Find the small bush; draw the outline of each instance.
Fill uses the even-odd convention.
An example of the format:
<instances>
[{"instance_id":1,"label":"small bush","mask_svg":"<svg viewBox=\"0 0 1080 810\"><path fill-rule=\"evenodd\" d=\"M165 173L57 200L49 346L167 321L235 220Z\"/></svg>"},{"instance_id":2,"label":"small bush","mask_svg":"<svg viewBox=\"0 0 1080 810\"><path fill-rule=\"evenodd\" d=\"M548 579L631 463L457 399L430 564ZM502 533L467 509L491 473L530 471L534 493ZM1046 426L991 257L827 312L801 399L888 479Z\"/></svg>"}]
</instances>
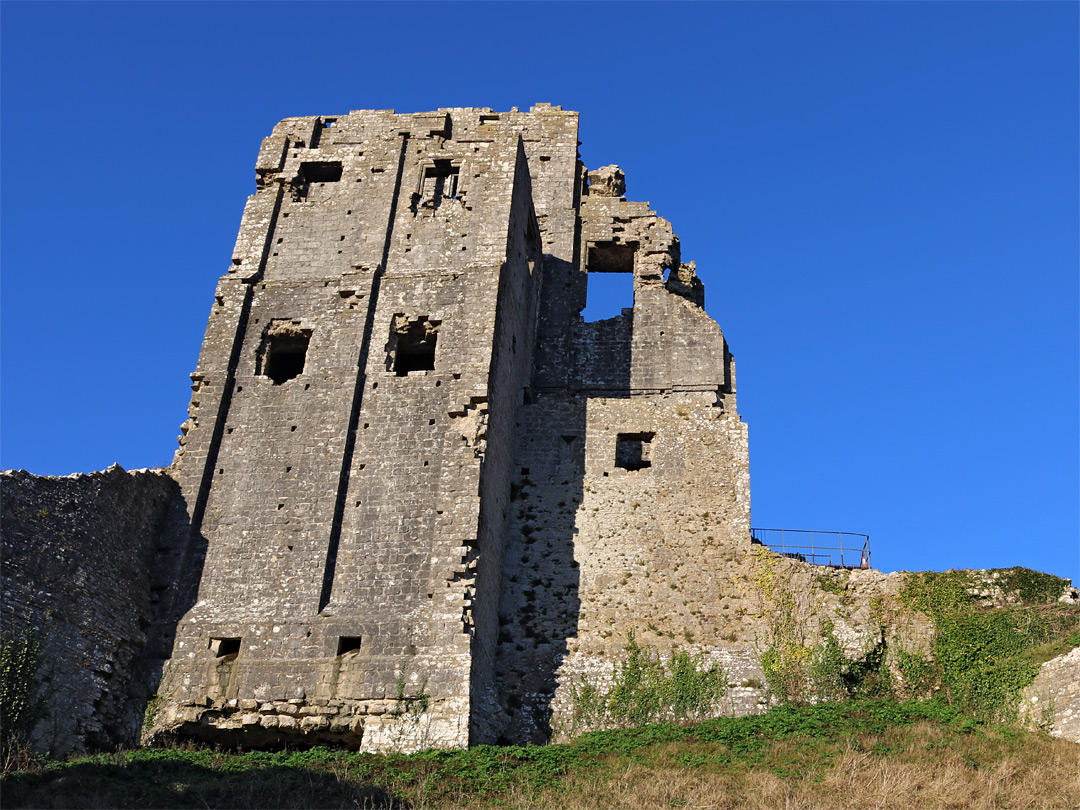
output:
<instances>
[{"instance_id":1,"label":"small bush","mask_svg":"<svg viewBox=\"0 0 1080 810\"><path fill-rule=\"evenodd\" d=\"M583 677L570 688L572 707L569 734L573 735L581 731L609 727L623 727L661 721L682 722L709 717L714 714L728 686L726 672L717 664L706 664L703 655L694 655L683 650L676 650L665 662L654 648L639 646L632 631L628 635L625 660L614 665L610 685L604 688Z\"/></svg>"}]
</instances>

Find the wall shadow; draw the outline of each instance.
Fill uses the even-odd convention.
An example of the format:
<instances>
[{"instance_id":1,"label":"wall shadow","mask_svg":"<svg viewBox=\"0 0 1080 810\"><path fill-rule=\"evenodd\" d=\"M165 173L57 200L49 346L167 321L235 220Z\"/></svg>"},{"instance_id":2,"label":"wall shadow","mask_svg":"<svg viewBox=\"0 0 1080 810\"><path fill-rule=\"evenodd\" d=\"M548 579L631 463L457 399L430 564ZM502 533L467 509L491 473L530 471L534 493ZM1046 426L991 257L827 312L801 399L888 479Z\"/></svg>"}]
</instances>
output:
<instances>
[{"instance_id":1,"label":"wall shadow","mask_svg":"<svg viewBox=\"0 0 1080 810\"><path fill-rule=\"evenodd\" d=\"M630 383L633 310L627 309L617 317L586 323L579 314L585 302L585 274L569 263L547 255L532 385L519 412L508 525L505 546L496 675L502 714L500 744L545 744L553 738L552 705L557 685L557 673L578 633L581 606L579 564L575 557L578 515L584 496L587 409L589 397L629 397Z\"/></svg>"},{"instance_id":2,"label":"wall shadow","mask_svg":"<svg viewBox=\"0 0 1080 810\"><path fill-rule=\"evenodd\" d=\"M254 762L244 770L238 762L235 770L223 770L198 763L209 751L154 751L155 756L137 755L133 758L119 754L115 763L81 762L36 773L22 772L4 777L4 808L70 808L95 807L186 808L356 808L406 810L411 804L394 798L386 789L358 780L342 779L337 774L299 766L279 766L261 767Z\"/></svg>"}]
</instances>

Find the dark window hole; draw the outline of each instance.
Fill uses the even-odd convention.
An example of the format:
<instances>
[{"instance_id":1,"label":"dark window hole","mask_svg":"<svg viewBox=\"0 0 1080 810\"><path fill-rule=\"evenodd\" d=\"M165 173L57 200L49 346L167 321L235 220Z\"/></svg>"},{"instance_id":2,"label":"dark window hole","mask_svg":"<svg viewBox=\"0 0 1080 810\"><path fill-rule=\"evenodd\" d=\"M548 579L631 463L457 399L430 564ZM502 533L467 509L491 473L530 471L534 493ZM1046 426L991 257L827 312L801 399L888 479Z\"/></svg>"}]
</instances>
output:
<instances>
[{"instance_id":1,"label":"dark window hole","mask_svg":"<svg viewBox=\"0 0 1080 810\"><path fill-rule=\"evenodd\" d=\"M410 320L401 314L397 314L392 321L390 343L390 366L397 376L407 376L410 372L434 370L438 330L441 321L429 320L426 315Z\"/></svg>"},{"instance_id":2,"label":"dark window hole","mask_svg":"<svg viewBox=\"0 0 1080 810\"><path fill-rule=\"evenodd\" d=\"M617 467L633 471L651 467L651 443L655 434L651 432L645 433L624 433L617 434L615 463Z\"/></svg>"},{"instance_id":3,"label":"dark window hole","mask_svg":"<svg viewBox=\"0 0 1080 810\"><path fill-rule=\"evenodd\" d=\"M420 204L423 208L438 209L444 199L457 197L459 168L453 165L450 160L436 160L433 165L427 166L424 171L419 192Z\"/></svg>"},{"instance_id":4,"label":"dark window hole","mask_svg":"<svg viewBox=\"0 0 1080 810\"><path fill-rule=\"evenodd\" d=\"M338 640L337 655L342 655L351 652L356 652L361 649L362 637L358 636L354 637L342 636Z\"/></svg>"},{"instance_id":5,"label":"dark window hole","mask_svg":"<svg viewBox=\"0 0 1080 810\"><path fill-rule=\"evenodd\" d=\"M261 373L272 380L275 385L280 385L300 375L304 370L310 340L311 330L301 328L300 324L290 321L272 320L267 329L261 354Z\"/></svg>"},{"instance_id":6,"label":"dark window hole","mask_svg":"<svg viewBox=\"0 0 1080 810\"><path fill-rule=\"evenodd\" d=\"M323 183L340 181L343 172L342 163L338 161L319 161L315 162L302 162L300 169L304 180L310 183Z\"/></svg>"},{"instance_id":7,"label":"dark window hole","mask_svg":"<svg viewBox=\"0 0 1080 810\"><path fill-rule=\"evenodd\" d=\"M229 656L235 656L240 652L241 638L210 638L209 648L216 658L223 658Z\"/></svg>"}]
</instances>

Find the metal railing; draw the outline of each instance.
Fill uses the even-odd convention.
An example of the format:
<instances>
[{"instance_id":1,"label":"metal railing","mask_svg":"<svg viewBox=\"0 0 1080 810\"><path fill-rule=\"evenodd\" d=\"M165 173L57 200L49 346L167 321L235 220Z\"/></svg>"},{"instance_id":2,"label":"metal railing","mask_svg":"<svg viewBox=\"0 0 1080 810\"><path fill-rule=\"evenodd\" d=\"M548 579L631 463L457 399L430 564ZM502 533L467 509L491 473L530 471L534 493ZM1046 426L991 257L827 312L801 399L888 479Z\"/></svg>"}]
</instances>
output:
<instances>
[{"instance_id":1,"label":"metal railing","mask_svg":"<svg viewBox=\"0 0 1080 810\"><path fill-rule=\"evenodd\" d=\"M813 564L838 568L871 568L871 560L868 534L807 530L751 528L752 541L790 558Z\"/></svg>"}]
</instances>

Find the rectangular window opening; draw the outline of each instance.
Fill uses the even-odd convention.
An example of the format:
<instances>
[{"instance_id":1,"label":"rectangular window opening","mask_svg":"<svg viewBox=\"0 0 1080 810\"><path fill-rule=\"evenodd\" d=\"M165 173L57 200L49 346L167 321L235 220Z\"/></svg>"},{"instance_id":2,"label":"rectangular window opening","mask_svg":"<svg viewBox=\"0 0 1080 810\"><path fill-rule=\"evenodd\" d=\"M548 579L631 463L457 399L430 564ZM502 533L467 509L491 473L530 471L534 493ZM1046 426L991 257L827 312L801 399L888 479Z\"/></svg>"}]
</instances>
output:
<instances>
[{"instance_id":1,"label":"rectangular window opening","mask_svg":"<svg viewBox=\"0 0 1080 810\"><path fill-rule=\"evenodd\" d=\"M347 653L360 651L362 641L362 637L358 636L353 637L349 636L341 636L338 640L337 655L339 656Z\"/></svg>"},{"instance_id":2,"label":"rectangular window opening","mask_svg":"<svg viewBox=\"0 0 1080 810\"><path fill-rule=\"evenodd\" d=\"M622 316L624 309L632 309L634 304L633 273L619 273L607 272L597 273L589 272L587 276L586 305L581 314L586 322L593 322Z\"/></svg>"},{"instance_id":3,"label":"rectangular window opening","mask_svg":"<svg viewBox=\"0 0 1080 810\"><path fill-rule=\"evenodd\" d=\"M411 320L400 314L395 316L392 326L390 360L390 368L399 376L407 376L410 372L434 370L439 321L429 319L424 315Z\"/></svg>"},{"instance_id":4,"label":"rectangular window opening","mask_svg":"<svg viewBox=\"0 0 1080 810\"><path fill-rule=\"evenodd\" d=\"M620 243L612 241L593 244L588 247L586 262L587 279L586 306L581 312L585 322L592 322L620 316L624 309L632 309L634 305L634 265L637 242Z\"/></svg>"},{"instance_id":5,"label":"rectangular window opening","mask_svg":"<svg viewBox=\"0 0 1080 810\"><path fill-rule=\"evenodd\" d=\"M303 329L298 322L293 321L273 320L268 327L264 339L260 362L262 375L271 379L276 386L298 377L304 371L311 333L311 329Z\"/></svg>"},{"instance_id":6,"label":"rectangular window opening","mask_svg":"<svg viewBox=\"0 0 1080 810\"><path fill-rule=\"evenodd\" d=\"M209 648L216 658L223 658L238 655L242 638L211 638L209 644Z\"/></svg>"},{"instance_id":7,"label":"rectangular window opening","mask_svg":"<svg viewBox=\"0 0 1080 810\"><path fill-rule=\"evenodd\" d=\"M340 181L343 173L343 167L341 161L313 161L301 163L301 173L306 183L315 183L336 182Z\"/></svg>"},{"instance_id":8,"label":"rectangular window opening","mask_svg":"<svg viewBox=\"0 0 1080 810\"><path fill-rule=\"evenodd\" d=\"M633 471L644 469L651 467L651 443L655 434L651 432L641 433L617 433L615 466L621 468Z\"/></svg>"},{"instance_id":9,"label":"rectangular window opening","mask_svg":"<svg viewBox=\"0 0 1080 810\"><path fill-rule=\"evenodd\" d=\"M458 189L459 167L454 165L450 160L436 160L433 164L425 167L419 194L421 208L438 209L444 199L455 199L458 195Z\"/></svg>"}]
</instances>

